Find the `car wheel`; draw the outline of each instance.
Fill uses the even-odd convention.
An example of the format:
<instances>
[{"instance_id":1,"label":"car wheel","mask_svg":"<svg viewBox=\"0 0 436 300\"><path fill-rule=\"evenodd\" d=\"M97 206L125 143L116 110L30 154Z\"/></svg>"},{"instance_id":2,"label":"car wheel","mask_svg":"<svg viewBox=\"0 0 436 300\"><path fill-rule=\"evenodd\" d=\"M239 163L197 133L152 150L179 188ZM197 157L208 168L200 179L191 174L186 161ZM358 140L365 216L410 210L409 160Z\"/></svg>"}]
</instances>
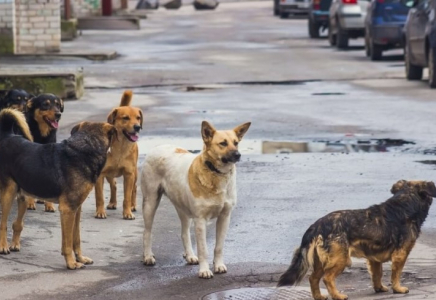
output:
<instances>
[{"instance_id":1,"label":"car wheel","mask_svg":"<svg viewBox=\"0 0 436 300\"><path fill-rule=\"evenodd\" d=\"M280 12L280 17L281 19L285 19L289 17L289 13L285 12Z\"/></svg>"},{"instance_id":2,"label":"car wheel","mask_svg":"<svg viewBox=\"0 0 436 300\"><path fill-rule=\"evenodd\" d=\"M274 15L277 16L280 14L279 5L278 0L274 0Z\"/></svg>"},{"instance_id":3,"label":"car wheel","mask_svg":"<svg viewBox=\"0 0 436 300\"><path fill-rule=\"evenodd\" d=\"M368 33L366 33L365 36L365 53L367 57L370 57L370 47L369 42L370 36L369 38Z\"/></svg>"},{"instance_id":4,"label":"car wheel","mask_svg":"<svg viewBox=\"0 0 436 300\"><path fill-rule=\"evenodd\" d=\"M314 22L312 18L309 17L308 20L308 26L309 36L312 38L319 38L319 25L315 22Z\"/></svg>"},{"instance_id":5,"label":"car wheel","mask_svg":"<svg viewBox=\"0 0 436 300\"><path fill-rule=\"evenodd\" d=\"M430 48L429 53L428 62L429 84L430 88L436 88L436 48Z\"/></svg>"},{"instance_id":6,"label":"car wheel","mask_svg":"<svg viewBox=\"0 0 436 300\"><path fill-rule=\"evenodd\" d=\"M421 80L423 75L423 68L412 64L410 58L411 55L409 46L407 42L407 40L404 49L405 56L405 60L406 78L409 80Z\"/></svg>"},{"instance_id":7,"label":"car wheel","mask_svg":"<svg viewBox=\"0 0 436 300\"><path fill-rule=\"evenodd\" d=\"M328 32L328 37L330 46L335 46L336 44L336 35L332 33L331 25L330 27L329 25Z\"/></svg>"},{"instance_id":8,"label":"car wheel","mask_svg":"<svg viewBox=\"0 0 436 300\"><path fill-rule=\"evenodd\" d=\"M382 57L383 47L380 45L375 44L373 40L370 40L370 57L372 61L376 61L381 59Z\"/></svg>"},{"instance_id":9,"label":"car wheel","mask_svg":"<svg viewBox=\"0 0 436 300\"><path fill-rule=\"evenodd\" d=\"M337 48L340 49L344 49L348 48L349 39L346 30L342 29L340 24L341 23L337 22L337 42L336 40Z\"/></svg>"}]
</instances>

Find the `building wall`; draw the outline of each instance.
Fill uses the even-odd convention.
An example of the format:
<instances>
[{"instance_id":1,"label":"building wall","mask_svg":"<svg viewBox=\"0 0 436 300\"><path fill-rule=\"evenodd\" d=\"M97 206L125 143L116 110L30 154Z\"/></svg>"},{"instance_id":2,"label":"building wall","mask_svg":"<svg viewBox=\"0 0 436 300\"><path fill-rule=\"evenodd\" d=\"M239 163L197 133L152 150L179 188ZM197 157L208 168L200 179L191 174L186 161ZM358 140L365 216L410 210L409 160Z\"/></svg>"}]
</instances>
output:
<instances>
[{"instance_id":1,"label":"building wall","mask_svg":"<svg viewBox=\"0 0 436 300\"><path fill-rule=\"evenodd\" d=\"M76 0L71 2L73 6L72 9L72 14L74 18L90 16L98 16L102 14L101 9L101 0Z\"/></svg>"},{"instance_id":2,"label":"building wall","mask_svg":"<svg viewBox=\"0 0 436 300\"><path fill-rule=\"evenodd\" d=\"M16 34L15 39L15 54L45 53L56 52L60 51L61 34L60 21L60 0L15 0L15 30Z\"/></svg>"},{"instance_id":3,"label":"building wall","mask_svg":"<svg viewBox=\"0 0 436 300\"><path fill-rule=\"evenodd\" d=\"M13 15L14 7L14 0L0 0L0 53L4 53L13 54L14 52L14 34L13 30L14 26L14 13Z\"/></svg>"}]
</instances>

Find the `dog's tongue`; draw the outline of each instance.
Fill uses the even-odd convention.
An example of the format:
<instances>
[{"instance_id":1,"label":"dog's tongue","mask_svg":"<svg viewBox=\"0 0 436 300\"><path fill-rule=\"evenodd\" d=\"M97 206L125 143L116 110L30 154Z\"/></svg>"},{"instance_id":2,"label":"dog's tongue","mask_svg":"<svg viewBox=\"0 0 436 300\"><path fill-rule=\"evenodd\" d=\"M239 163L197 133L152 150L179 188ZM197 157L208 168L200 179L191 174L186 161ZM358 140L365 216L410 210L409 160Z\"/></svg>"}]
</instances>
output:
<instances>
[{"instance_id":1,"label":"dog's tongue","mask_svg":"<svg viewBox=\"0 0 436 300\"><path fill-rule=\"evenodd\" d=\"M49 121L51 126L56 129L58 128L58 122L56 121L50 121L52 120Z\"/></svg>"},{"instance_id":2,"label":"dog's tongue","mask_svg":"<svg viewBox=\"0 0 436 300\"><path fill-rule=\"evenodd\" d=\"M130 137L132 141L136 142L138 139L138 135L136 134L129 134Z\"/></svg>"}]
</instances>

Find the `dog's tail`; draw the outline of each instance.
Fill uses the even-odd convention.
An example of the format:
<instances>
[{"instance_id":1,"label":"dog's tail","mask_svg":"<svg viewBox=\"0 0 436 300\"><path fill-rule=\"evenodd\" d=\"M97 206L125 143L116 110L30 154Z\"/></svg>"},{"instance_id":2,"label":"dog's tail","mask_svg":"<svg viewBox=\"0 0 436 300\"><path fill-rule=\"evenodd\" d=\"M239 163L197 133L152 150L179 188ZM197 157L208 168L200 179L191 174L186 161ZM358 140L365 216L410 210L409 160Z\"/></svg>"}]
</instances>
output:
<instances>
[{"instance_id":1,"label":"dog's tail","mask_svg":"<svg viewBox=\"0 0 436 300\"><path fill-rule=\"evenodd\" d=\"M23 135L22 136L30 141L33 141L33 137L31 133L25 117L23 113L17 110L13 109L5 109L0 112L0 141L7 136L15 134Z\"/></svg>"},{"instance_id":2,"label":"dog's tail","mask_svg":"<svg viewBox=\"0 0 436 300\"><path fill-rule=\"evenodd\" d=\"M324 243L321 235L315 236L313 231L309 230L305 234L301 246L294 251L294 255L291 264L284 274L282 274L276 287L297 285L305 276L309 269L313 267L315 257L317 254L316 248Z\"/></svg>"},{"instance_id":3,"label":"dog's tail","mask_svg":"<svg viewBox=\"0 0 436 300\"><path fill-rule=\"evenodd\" d=\"M125 90L123 94L121 99L120 106L120 107L125 106L130 106L133 94L131 90Z\"/></svg>"}]
</instances>

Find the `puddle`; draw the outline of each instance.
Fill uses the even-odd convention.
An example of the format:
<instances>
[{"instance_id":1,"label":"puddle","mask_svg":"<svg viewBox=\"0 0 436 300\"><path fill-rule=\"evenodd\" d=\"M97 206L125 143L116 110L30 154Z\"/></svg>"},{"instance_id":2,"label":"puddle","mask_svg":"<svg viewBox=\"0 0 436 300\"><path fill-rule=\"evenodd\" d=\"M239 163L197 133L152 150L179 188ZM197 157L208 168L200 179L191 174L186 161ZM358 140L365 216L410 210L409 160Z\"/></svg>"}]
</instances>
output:
<instances>
[{"instance_id":1,"label":"puddle","mask_svg":"<svg viewBox=\"0 0 436 300\"><path fill-rule=\"evenodd\" d=\"M326 96L341 95L346 95L345 93L337 92L326 92L322 93L312 93L312 95Z\"/></svg>"},{"instance_id":2,"label":"puddle","mask_svg":"<svg viewBox=\"0 0 436 300\"><path fill-rule=\"evenodd\" d=\"M401 146L414 144L415 142L396 139L362 139L345 138L334 140L324 140L320 139L316 140L278 141L270 141L251 139L244 139L238 150L243 154L280 154L303 153L353 153L360 152L364 153L369 152L387 152L400 150ZM147 154L154 147L165 144L171 144L185 149L193 153L199 153L203 147L203 143L201 138L182 138L172 137L150 136L144 136L138 141L139 151L141 155Z\"/></svg>"}]
</instances>

